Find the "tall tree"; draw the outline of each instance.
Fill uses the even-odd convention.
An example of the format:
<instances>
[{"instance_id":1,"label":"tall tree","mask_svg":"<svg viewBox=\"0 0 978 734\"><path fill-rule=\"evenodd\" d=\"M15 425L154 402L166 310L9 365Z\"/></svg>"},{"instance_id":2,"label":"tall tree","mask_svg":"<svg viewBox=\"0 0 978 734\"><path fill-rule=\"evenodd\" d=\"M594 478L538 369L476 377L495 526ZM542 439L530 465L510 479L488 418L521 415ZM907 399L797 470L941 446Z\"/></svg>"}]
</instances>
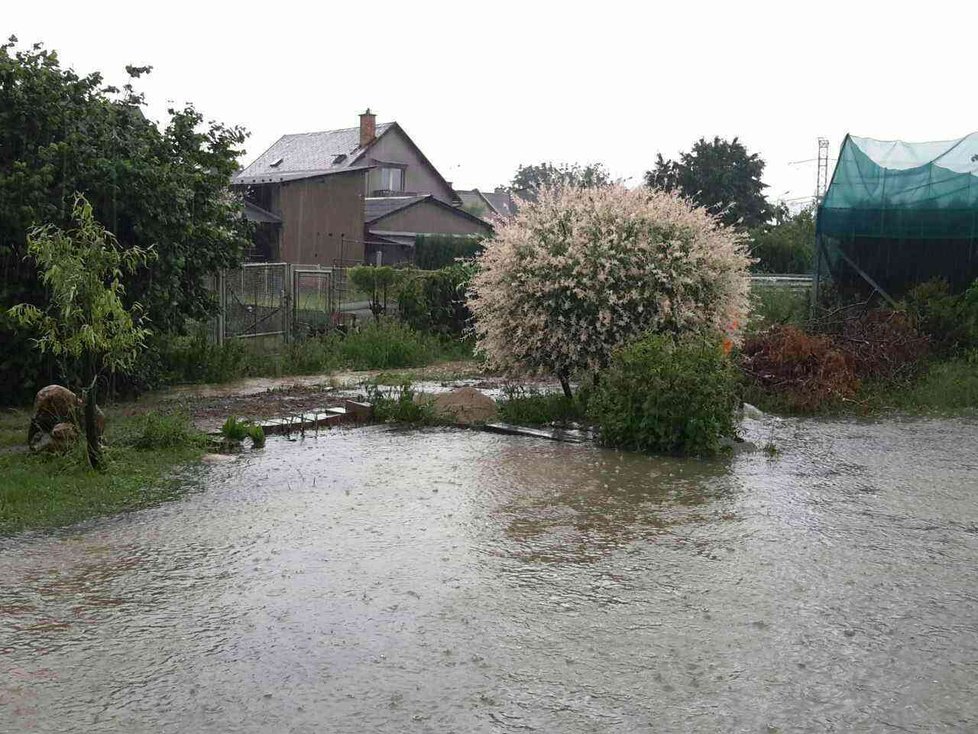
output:
<instances>
[{"instance_id":1,"label":"tall tree","mask_svg":"<svg viewBox=\"0 0 978 734\"><path fill-rule=\"evenodd\" d=\"M209 122L192 106L168 110L168 118L160 127L143 114L144 97L133 90L133 82L150 68L127 66L129 81L121 90L104 84L100 73L82 76L61 67L57 54L38 44L18 51L16 38L0 46L0 344L1 404L37 389L38 380L58 378L52 362L40 359L29 347L28 338L5 314L7 307L24 301L44 309L47 297L34 263L26 258L28 233L37 226L50 225L65 228L72 224L73 194L79 191L91 204L94 218L105 226L122 248L154 246L159 258L155 264L124 275L125 299L142 303L156 330L180 329L187 318L204 316L213 305L203 279L215 270L238 263L250 240L240 201L227 190L245 137L244 129Z\"/></svg>"},{"instance_id":2,"label":"tall tree","mask_svg":"<svg viewBox=\"0 0 978 734\"><path fill-rule=\"evenodd\" d=\"M811 272L814 262L815 228L815 211L812 205L792 214L783 202L775 207L774 221L753 229L749 233L751 254L756 260L752 267L755 272L778 273L806 273Z\"/></svg>"},{"instance_id":3,"label":"tall tree","mask_svg":"<svg viewBox=\"0 0 978 734\"><path fill-rule=\"evenodd\" d=\"M653 169L646 172L645 179L648 186L681 193L696 203L719 215L724 223L738 228L747 229L763 225L773 216L773 209L764 196L765 185L761 180L766 163L755 153L749 153L737 137L729 141L715 136L711 142L702 137L693 146L691 151L681 153L678 160L666 160L659 154Z\"/></svg>"},{"instance_id":4,"label":"tall tree","mask_svg":"<svg viewBox=\"0 0 978 734\"><path fill-rule=\"evenodd\" d=\"M549 161L537 164L520 165L511 182L511 188L516 191L536 191L542 188L563 185L585 188L603 186L612 183L610 175L602 163L591 163L586 165L574 164L565 164L555 165Z\"/></svg>"}]
</instances>

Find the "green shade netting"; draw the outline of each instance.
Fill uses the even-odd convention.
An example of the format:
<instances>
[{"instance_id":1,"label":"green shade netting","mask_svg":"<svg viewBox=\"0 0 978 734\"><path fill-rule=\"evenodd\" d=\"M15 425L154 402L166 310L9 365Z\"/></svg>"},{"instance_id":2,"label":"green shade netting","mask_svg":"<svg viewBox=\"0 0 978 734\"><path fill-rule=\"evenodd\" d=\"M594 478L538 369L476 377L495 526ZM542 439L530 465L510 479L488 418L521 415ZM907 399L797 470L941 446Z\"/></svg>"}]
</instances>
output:
<instances>
[{"instance_id":1,"label":"green shade netting","mask_svg":"<svg viewBox=\"0 0 978 734\"><path fill-rule=\"evenodd\" d=\"M978 211L978 132L952 141L913 143L846 136L833 177L819 212L818 234L837 237L928 238L970 238L975 237Z\"/></svg>"},{"instance_id":2,"label":"green shade netting","mask_svg":"<svg viewBox=\"0 0 978 734\"><path fill-rule=\"evenodd\" d=\"M823 256L834 281L843 289L866 290L868 277L886 291L896 296L921 282L935 278L946 280L954 290L961 290L978 276L978 132L954 141L911 143L846 136L829 188L818 211L816 232L824 248Z\"/></svg>"}]
</instances>

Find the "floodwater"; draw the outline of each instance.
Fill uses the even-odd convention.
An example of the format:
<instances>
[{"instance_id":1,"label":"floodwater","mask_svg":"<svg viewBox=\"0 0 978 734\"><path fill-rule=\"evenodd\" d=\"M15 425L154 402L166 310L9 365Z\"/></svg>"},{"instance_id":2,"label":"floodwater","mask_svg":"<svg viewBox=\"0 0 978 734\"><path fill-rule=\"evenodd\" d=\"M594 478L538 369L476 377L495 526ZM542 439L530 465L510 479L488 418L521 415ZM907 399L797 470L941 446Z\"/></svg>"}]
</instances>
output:
<instances>
[{"instance_id":1,"label":"floodwater","mask_svg":"<svg viewBox=\"0 0 978 734\"><path fill-rule=\"evenodd\" d=\"M270 439L265 451L201 470L198 490L166 505L57 532L0 539L0 732L319 732L974 731L978 720L978 422L965 420L816 421L768 419L747 422L744 432L760 446L772 440L781 454L757 451L716 462L665 460L539 440L454 430L401 431L380 427L336 431L301 441Z\"/></svg>"}]
</instances>

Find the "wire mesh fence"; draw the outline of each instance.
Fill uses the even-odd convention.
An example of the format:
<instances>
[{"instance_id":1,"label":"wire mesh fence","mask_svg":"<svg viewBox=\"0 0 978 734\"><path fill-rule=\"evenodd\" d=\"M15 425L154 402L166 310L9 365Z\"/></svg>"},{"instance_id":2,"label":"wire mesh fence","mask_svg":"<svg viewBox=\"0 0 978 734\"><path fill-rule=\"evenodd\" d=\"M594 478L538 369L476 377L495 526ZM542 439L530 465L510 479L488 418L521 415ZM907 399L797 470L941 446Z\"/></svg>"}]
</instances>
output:
<instances>
[{"instance_id":1,"label":"wire mesh fence","mask_svg":"<svg viewBox=\"0 0 978 734\"><path fill-rule=\"evenodd\" d=\"M221 272L206 281L209 288L216 296L218 308L207 327L209 339L217 344L229 339L257 338L287 341L291 338L320 334L335 328L348 328L365 310L369 313L368 295L358 292L348 274L348 268L296 265L285 263L256 263Z\"/></svg>"}]
</instances>

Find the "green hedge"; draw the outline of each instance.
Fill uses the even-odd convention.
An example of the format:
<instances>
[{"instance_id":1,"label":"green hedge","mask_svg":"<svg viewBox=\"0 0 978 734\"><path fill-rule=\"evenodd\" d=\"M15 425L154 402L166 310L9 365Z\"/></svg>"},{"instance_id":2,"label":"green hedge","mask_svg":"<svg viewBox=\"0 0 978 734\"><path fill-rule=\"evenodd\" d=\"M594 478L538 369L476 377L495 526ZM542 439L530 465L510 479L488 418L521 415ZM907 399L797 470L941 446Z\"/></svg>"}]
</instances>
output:
<instances>
[{"instance_id":1,"label":"green hedge","mask_svg":"<svg viewBox=\"0 0 978 734\"><path fill-rule=\"evenodd\" d=\"M439 235L417 235L415 242L415 265L421 270L436 270L453 264L459 259L469 259L474 257L483 250L483 235L463 236Z\"/></svg>"}]
</instances>

